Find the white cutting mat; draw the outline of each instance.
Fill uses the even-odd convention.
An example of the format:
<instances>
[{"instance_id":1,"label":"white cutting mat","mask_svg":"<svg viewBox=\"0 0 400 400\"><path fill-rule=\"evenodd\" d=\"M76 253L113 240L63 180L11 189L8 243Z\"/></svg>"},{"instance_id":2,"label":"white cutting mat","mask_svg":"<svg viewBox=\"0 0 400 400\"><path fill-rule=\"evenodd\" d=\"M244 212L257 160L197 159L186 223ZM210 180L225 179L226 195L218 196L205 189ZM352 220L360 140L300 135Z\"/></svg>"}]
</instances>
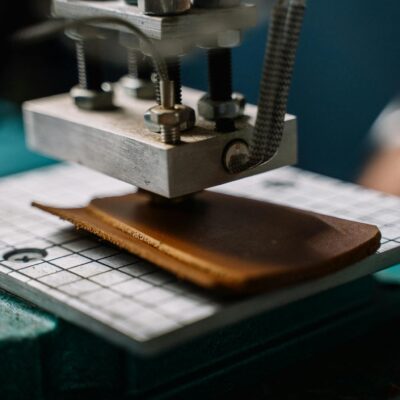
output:
<instances>
[{"instance_id":1,"label":"white cutting mat","mask_svg":"<svg viewBox=\"0 0 400 400\"><path fill-rule=\"evenodd\" d=\"M100 242L84 233L75 231L71 225L30 206L32 200L59 206L83 206L94 196L116 195L132 191L133 187L85 168L73 165L61 165L0 179L0 286L42 307L91 330L133 351L155 352L209 330L285 304L400 262L400 199L289 167L218 187L218 191L281 203L346 218L377 224L384 236L379 253L351 268L328 277L276 292L240 300L222 301L191 285L179 282L171 275L140 259ZM43 249L47 254L44 259L31 260L30 252L11 256L12 262L4 257L22 249Z\"/></svg>"}]
</instances>

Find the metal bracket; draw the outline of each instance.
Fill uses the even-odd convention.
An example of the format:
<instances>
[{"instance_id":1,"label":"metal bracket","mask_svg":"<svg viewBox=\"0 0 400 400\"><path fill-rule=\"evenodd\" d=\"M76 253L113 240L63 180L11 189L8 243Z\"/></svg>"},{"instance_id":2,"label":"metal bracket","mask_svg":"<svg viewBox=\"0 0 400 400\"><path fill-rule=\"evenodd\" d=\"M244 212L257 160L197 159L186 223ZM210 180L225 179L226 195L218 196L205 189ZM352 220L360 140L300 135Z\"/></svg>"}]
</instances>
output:
<instances>
[{"instance_id":1,"label":"metal bracket","mask_svg":"<svg viewBox=\"0 0 400 400\"><path fill-rule=\"evenodd\" d=\"M227 146L234 141L241 140L247 143L252 134L253 128L251 124L257 110L255 106L248 106L245 113L251 116L241 118L236 121L237 131L230 133L218 133L214 131L214 124L200 119L194 129L182 134L180 145L170 145L162 143L159 134L148 131L145 127L143 117L145 112L154 102L127 97L122 89L116 86L115 91L115 103L118 107L115 111L101 112L81 110L74 105L68 94L27 102L24 107L24 112L28 144L31 149L55 158L76 162L149 191L171 198L193 193L207 188L295 163L297 159L297 130L295 117L287 115L282 143L276 155L267 163L259 167L237 174L231 174L224 167L224 152ZM185 103L194 108L198 100L205 93L185 88L183 92Z\"/></svg>"},{"instance_id":2,"label":"metal bracket","mask_svg":"<svg viewBox=\"0 0 400 400\"><path fill-rule=\"evenodd\" d=\"M192 8L189 12L182 15L159 17L142 14L138 7L126 4L125 0L103 1L63 0L53 0L53 12L55 17L61 17L71 19L75 19L85 17L104 16L124 18L142 30L149 38L161 40L176 39L200 41L199 39L230 30L241 30L253 27L257 24L258 17L256 7L250 4L243 4L237 7L216 9L202 9Z\"/></svg>"}]
</instances>

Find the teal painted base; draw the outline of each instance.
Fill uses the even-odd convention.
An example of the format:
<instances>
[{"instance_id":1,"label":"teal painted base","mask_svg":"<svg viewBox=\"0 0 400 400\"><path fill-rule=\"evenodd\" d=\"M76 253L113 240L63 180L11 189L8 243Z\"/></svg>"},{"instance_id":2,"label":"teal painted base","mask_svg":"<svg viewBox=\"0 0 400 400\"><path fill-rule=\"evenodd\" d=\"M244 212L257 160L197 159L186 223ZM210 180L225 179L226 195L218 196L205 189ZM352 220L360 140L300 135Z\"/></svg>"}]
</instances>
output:
<instances>
[{"instance_id":1,"label":"teal painted base","mask_svg":"<svg viewBox=\"0 0 400 400\"><path fill-rule=\"evenodd\" d=\"M246 385L260 385L267 376L298 361L332 347L366 331L378 321L391 317L400 304L400 293L391 291L389 296L369 277L266 314L218 331L152 358L144 358L132 355L81 329L39 310L8 294L0 293L0 398L9 400L20 399L38 400L59 399L143 399L212 398L210 392L216 397L245 390Z\"/></svg>"},{"instance_id":2,"label":"teal painted base","mask_svg":"<svg viewBox=\"0 0 400 400\"><path fill-rule=\"evenodd\" d=\"M388 285L400 285L400 264L387 269L386 269L375 274L375 276L377 280Z\"/></svg>"},{"instance_id":3,"label":"teal painted base","mask_svg":"<svg viewBox=\"0 0 400 400\"><path fill-rule=\"evenodd\" d=\"M55 163L55 161L38 155L28 150L25 144L24 131L21 113L18 107L6 102L0 101L0 176L8 175L43 166L49 165Z\"/></svg>"}]
</instances>

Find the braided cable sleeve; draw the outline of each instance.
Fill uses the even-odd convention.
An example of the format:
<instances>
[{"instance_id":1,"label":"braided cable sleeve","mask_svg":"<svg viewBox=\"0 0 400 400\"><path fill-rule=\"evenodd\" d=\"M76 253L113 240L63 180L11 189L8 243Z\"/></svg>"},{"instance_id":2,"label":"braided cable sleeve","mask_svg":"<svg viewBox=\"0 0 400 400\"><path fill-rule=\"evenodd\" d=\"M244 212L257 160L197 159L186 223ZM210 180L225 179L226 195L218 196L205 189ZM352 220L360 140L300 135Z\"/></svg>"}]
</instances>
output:
<instances>
[{"instance_id":1,"label":"braided cable sleeve","mask_svg":"<svg viewBox=\"0 0 400 400\"><path fill-rule=\"evenodd\" d=\"M282 43L288 9L287 1L280 0L273 6L268 33L268 40L264 59L262 75L260 86L258 112L252 138L250 145L249 157L246 159L243 155L236 156L231 162L229 166L230 173L239 173L256 165L262 162L264 155L268 135L265 133L270 131L269 127L272 116L274 100L281 68L280 61L281 57L279 55L282 48Z\"/></svg>"},{"instance_id":2,"label":"braided cable sleeve","mask_svg":"<svg viewBox=\"0 0 400 400\"><path fill-rule=\"evenodd\" d=\"M250 147L250 164L255 165L261 162L265 157L267 143L268 143L271 130L272 115L274 110L274 105L278 89L280 76L282 68L282 54L283 40L287 14L288 14L288 6L281 1L273 7L271 22L269 29L267 50L265 56L260 88L258 110L256 122Z\"/></svg>"},{"instance_id":3,"label":"braided cable sleeve","mask_svg":"<svg viewBox=\"0 0 400 400\"><path fill-rule=\"evenodd\" d=\"M297 50L301 29L304 17L306 0L292 0L288 6L287 1L278 1L273 8L268 37L268 44L265 56L259 96L258 112L247 160L240 156L230 166L230 172L237 173L255 167L269 160L279 148L282 139L284 128L284 121Z\"/></svg>"},{"instance_id":4,"label":"braided cable sleeve","mask_svg":"<svg viewBox=\"0 0 400 400\"><path fill-rule=\"evenodd\" d=\"M281 144L285 123L285 118L288 100L299 41L305 10L305 4L298 1L292 3L288 11L286 27L279 61L280 67L276 87L275 97L272 103L272 113L269 120L268 129L264 125L263 111L266 109L261 102L256 123L254 137L263 136L266 138L265 143L265 147L261 149L263 154L257 153L258 158L251 156L253 162L264 162L273 157Z\"/></svg>"}]
</instances>

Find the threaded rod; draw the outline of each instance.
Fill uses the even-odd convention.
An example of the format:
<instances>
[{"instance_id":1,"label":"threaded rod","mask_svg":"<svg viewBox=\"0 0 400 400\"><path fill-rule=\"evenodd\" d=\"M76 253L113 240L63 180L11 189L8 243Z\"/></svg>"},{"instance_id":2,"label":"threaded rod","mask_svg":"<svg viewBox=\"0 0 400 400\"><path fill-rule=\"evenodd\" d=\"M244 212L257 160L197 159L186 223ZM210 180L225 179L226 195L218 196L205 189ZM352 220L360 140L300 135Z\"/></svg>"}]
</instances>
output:
<instances>
[{"instance_id":1,"label":"threaded rod","mask_svg":"<svg viewBox=\"0 0 400 400\"><path fill-rule=\"evenodd\" d=\"M232 63L231 50L227 48L218 48L208 50L208 68L209 90L209 94L212 101L230 101L232 98ZM216 130L220 132L231 132L235 130L234 120L226 118L215 120L216 126Z\"/></svg>"}]
</instances>

